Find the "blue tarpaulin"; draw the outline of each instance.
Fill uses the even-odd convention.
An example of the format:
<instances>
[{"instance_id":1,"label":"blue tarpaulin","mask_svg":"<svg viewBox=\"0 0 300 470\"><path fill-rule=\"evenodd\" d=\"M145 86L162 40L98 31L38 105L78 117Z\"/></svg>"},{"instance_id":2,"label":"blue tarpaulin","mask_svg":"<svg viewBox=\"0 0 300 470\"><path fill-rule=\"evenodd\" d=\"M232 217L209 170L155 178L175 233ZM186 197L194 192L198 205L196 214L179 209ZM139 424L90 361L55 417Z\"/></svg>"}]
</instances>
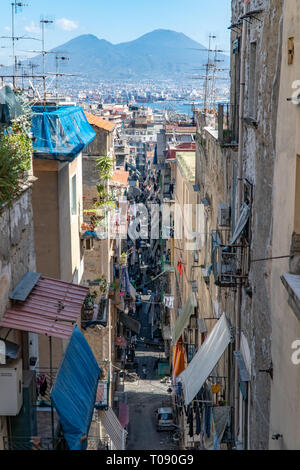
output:
<instances>
[{"instance_id":1,"label":"blue tarpaulin","mask_svg":"<svg viewBox=\"0 0 300 470\"><path fill-rule=\"evenodd\" d=\"M32 109L34 113L32 119L32 130L34 138L33 146L35 156L39 158L53 159L63 161L71 161L90 143L94 140L96 134L87 119L81 107L72 106L56 107L50 107L34 106Z\"/></svg>"},{"instance_id":2,"label":"blue tarpaulin","mask_svg":"<svg viewBox=\"0 0 300 470\"><path fill-rule=\"evenodd\" d=\"M79 329L76 326L71 337L62 362L57 375L55 383L50 394L52 402L58 414L59 418L68 446L70 450L86 450L87 446L87 440L80 441L81 438L88 435L96 400L96 396L100 369L89 345Z\"/></svg>"}]
</instances>

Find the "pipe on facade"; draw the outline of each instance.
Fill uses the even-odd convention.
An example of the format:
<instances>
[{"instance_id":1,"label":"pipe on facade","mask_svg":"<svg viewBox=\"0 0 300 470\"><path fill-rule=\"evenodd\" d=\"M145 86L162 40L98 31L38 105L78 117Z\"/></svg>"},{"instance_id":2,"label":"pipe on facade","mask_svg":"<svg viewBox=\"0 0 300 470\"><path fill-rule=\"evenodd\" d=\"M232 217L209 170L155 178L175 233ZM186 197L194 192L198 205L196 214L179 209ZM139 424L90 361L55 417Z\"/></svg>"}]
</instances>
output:
<instances>
[{"instance_id":1,"label":"pipe on facade","mask_svg":"<svg viewBox=\"0 0 300 470\"><path fill-rule=\"evenodd\" d=\"M237 213L237 221L240 215L239 213L243 200L243 140L244 132L243 123L244 111L245 89L245 72L246 52L247 30L247 23L245 19L243 19L242 28L241 51L240 78L239 116L239 133L238 162L237 174L238 180L237 203L236 207ZM235 349L240 351L241 327L241 314L242 292L242 284L240 279L237 279L236 313L235 318ZM239 411L240 402L239 381L239 371L236 362L235 365L235 376L234 399L235 404L234 409L235 410L234 417L234 434L236 440L239 433L239 418L240 420ZM244 16L248 10L248 3L245 2L244 7Z\"/></svg>"}]
</instances>

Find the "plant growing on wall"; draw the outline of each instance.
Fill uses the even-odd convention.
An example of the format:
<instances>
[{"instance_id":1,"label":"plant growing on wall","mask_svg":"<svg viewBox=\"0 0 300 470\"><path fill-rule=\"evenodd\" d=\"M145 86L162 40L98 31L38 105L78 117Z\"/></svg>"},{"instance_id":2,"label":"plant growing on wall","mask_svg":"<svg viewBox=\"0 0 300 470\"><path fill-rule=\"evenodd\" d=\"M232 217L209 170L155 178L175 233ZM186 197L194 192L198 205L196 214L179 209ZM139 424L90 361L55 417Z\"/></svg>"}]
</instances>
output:
<instances>
[{"instance_id":1,"label":"plant growing on wall","mask_svg":"<svg viewBox=\"0 0 300 470\"><path fill-rule=\"evenodd\" d=\"M227 129L223 131L223 138L225 143L228 143L232 142L233 138L233 134L232 130Z\"/></svg>"},{"instance_id":2,"label":"plant growing on wall","mask_svg":"<svg viewBox=\"0 0 300 470\"><path fill-rule=\"evenodd\" d=\"M114 207L114 202L113 195L106 192L104 185L97 185L97 190L99 197L99 201L95 202L95 207L107 207L109 206Z\"/></svg>"},{"instance_id":3,"label":"plant growing on wall","mask_svg":"<svg viewBox=\"0 0 300 470\"><path fill-rule=\"evenodd\" d=\"M4 128L2 133L0 135L0 204L8 203L11 207L13 199L20 194L20 186L22 174L26 171L29 171L31 167L31 158L33 150L31 140L23 126L23 124L19 122L14 122L10 128Z\"/></svg>"},{"instance_id":4,"label":"plant growing on wall","mask_svg":"<svg viewBox=\"0 0 300 470\"><path fill-rule=\"evenodd\" d=\"M102 296L105 296L107 292L108 283L106 277L103 275L98 279L99 281L100 292Z\"/></svg>"},{"instance_id":5,"label":"plant growing on wall","mask_svg":"<svg viewBox=\"0 0 300 470\"><path fill-rule=\"evenodd\" d=\"M97 169L99 173L100 180L105 181L111 179L113 170L113 161L111 157L107 155L99 156L96 160L97 165Z\"/></svg>"}]
</instances>

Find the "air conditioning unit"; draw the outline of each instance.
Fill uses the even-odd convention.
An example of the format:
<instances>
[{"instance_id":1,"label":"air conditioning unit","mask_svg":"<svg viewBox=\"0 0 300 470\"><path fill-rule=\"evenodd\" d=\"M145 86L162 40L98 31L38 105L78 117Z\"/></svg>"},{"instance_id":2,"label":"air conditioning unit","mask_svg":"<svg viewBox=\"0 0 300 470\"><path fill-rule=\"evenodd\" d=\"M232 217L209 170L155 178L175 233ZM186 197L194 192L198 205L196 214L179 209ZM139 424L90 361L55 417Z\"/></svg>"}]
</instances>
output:
<instances>
[{"instance_id":1,"label":"air conditioning unit","mask_svg":"<svg viewBox=\"0 0 300 470\"><path fill-rule=\"evenodd\" d=\"M198 284L196 280L192 280L191 282L190 280L192 287L192 292L193 292L197 293L198 291Z\"/></svg>"},{"instance_id":2,"label":"air conditioning unit","mask_svg":"<svg viewBox=\"0 0 300 470\"><path fill-rule=\"evenodd\" d=\"M223 227L230 227L231 221L231 215L230 206L227 204L220 204L218 208L218 226Z\"/></svg>"},{"instance_id":3,"label":"air conditioning unit","mask_svg":"<svg viewBox=\"0 0 300 470\"><path fill-rule=\"evenodd\" d=\"M18 359L11 362L7 365L0 366L0 416L17 416L21 409L23 402L22 379L22 359Z\"/></svg>"}]
</instances>

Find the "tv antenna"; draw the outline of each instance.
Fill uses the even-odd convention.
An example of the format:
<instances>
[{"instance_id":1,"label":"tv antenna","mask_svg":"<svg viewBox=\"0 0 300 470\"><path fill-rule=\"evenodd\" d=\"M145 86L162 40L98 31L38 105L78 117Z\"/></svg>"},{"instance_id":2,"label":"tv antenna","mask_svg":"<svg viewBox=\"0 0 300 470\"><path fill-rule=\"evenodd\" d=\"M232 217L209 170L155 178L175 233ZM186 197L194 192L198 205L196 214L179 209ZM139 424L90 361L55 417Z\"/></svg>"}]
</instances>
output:
<instances>
[{"instance_id":1,"label":"tv antenna","mask_svg":"<svg viewBox=\"0 0 300 470\"><path fill-rule=\"evenodd\" d=\"M207 113L208 109L211 108L215 109L216 105L216 80L229 80L229 77L219 77L217 72L224 71L230 70L229 69L218 67L218 63L224 62L224 60L218 58L218 53L224 53L227 51L215 47L213 50L212 45L212 40L216 39L215 35L209 34L209 44L208 49L194 49L196 50L206 52L207 50L207 62L202 68L194 69L195 70L203 71L206 73L203 75L189 77L194 80L204 80L203 103L203 107L204 113ZM213 53L213 59L211 58Z\"/></svg>"},{"instance_id":2,"label":"tv antenna","mask_svg":"<svg viewBox=\"0 0 300 470\"><path fill-rule=\"evenodd\" d=\"M12 41L12 45L13 67L13 87L17 87L18 74L17 59L15 52L15 49L16 41L23 40L38 40L37 38L22 36L16 36L15 33L15 17L17 13L21 10L23 6L27 6L29 5L24 3L16 0L13 0L11 3L12 10L11 12L12 32L11 36L3 36L0 38L7 39L11 39Z\"/></svg>"},{"instance_id":3,"label":"tv antenna","mask_svg":"<svg viewBox=\"0 0 300 470\"><path fill-rule=\"evenodd\" d=\"M46 59L45 42L45 26L48 25L52 24L55 22L53 20L47 19L43 17L40 21L42 29L42 65L43 85L43 91L44 103L44 107L46 107L46 85L45 66Z\"/></svg>"},{"instance_id":4,"label":"tv antenna","mask_svg":"<svg viewBox=\"0 0 300 470\"><path fill-rule=\"evenodd\" d=\"M61 56L57 55L56 58L56 97L58 97L58 79L61 74L59 74L59 62L69 61L69 57L65 56Z\"/></svg>"}]
</instances>

